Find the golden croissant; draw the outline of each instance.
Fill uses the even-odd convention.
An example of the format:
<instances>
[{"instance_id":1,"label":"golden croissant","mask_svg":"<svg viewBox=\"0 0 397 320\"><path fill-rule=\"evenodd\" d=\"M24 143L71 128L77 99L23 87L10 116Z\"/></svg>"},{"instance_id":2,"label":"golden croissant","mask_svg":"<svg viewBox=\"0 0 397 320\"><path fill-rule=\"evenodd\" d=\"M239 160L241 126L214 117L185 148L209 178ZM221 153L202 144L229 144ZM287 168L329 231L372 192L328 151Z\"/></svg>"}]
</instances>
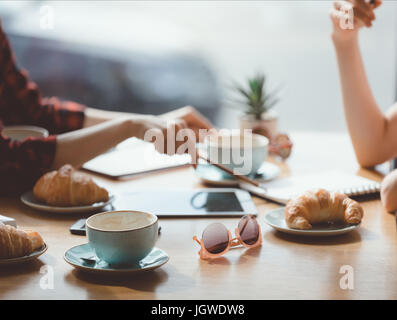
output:
<instances>
[{"instance_id":1,"label":"golden croissant","mask_svg":"<svg viewBox=\"0 0 397 320\"><path fill-rule=\"evenodd\" d=\"M290 200L287 204L285 210L285 220L288 226L288 227L296 229L311 229L313 224L329 222L344 222L347 224L356 224L360 223L363 216L363 209L359 203L349 198L344 194L333 192L329 192L323 189L319 189L315 191L308 191L304 193L296 198Z\"/></svg>"},{"instance_id":2,"label":"golden croissant","mask_svg":"<svg viewBox=\"0 0 397 320\"><path fill-rule=\"evenodd\" d=\"M28 255L40 248L44 244L43 240L40 235L36 232L28 230L25 231L17 229L12 226L6 225L0 222L0 259L7 259L20 257Z\"/></svg>"},{"instance_id":3,"label":"golden croissant","mask_svg":"<svg viewBox=\"0 0 397 320\"><path fill-rule=\"evenodd\" d=\"M70 206L89 205L97 202L108 201L109 197L108 193L105 188L100 187L88 176L76 171L72 166L67 164L62 167L57 171L52 171L45 174L37 181L33 189L33 193L37 200L47 203L48 205L61 206Z\"/></svg>"}]
</instances>

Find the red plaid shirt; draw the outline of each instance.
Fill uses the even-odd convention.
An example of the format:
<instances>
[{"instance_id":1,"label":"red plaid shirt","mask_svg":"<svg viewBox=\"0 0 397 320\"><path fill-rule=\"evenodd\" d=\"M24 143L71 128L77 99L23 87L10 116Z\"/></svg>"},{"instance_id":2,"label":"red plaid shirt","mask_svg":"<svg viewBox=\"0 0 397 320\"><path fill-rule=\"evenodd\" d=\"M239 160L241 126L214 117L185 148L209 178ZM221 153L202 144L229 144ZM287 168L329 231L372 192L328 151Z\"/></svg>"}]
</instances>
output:
<instances>
[{"instance_id":1,"label":"red plaid shirt","mask_svg":"<svg viewBox=\"0 0 397 320\"><path fill-rule=\"evenodd\" d=\"M56 134L81 128L84 120L84 106L71 102L62 102L56 98L42 98L40 92L35 83L30 81L26 72L18 69L6 35L3 31L0 23L0 195L15 194L30 189L38 178L52 167L56 149ZM9 138L1 134L2 127L9 125L33 125L46 128L52 135L46 138L28 138L22 141L13 141Z\"/></svg>"}]
</instances>

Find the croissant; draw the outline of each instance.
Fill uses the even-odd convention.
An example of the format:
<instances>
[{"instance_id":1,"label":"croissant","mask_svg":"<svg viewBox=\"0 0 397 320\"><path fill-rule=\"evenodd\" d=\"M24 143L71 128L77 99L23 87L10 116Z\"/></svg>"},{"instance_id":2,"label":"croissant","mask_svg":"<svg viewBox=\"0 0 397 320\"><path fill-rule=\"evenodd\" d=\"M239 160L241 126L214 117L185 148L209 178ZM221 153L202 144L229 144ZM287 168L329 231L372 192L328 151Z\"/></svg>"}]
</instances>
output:
<instances>
[{"instance_id":1,"label":"croissant","mask_svg":"<svg viewBox=\"0 0 397 320\"><path fill-rule=\"evenodd\" d=\"M60 206L70 206L89 205L97 202L108 201L109 197L108 193L104 188L100 187L88 176L76 171L71 165L67 164L62 167L57 171L52 171L45 174L37 181L33 189L33 193L37 200L44 202L49 205Z\"/></svg>"},{"instance_id":2,"label":"croissant","mask_svg":"<svg viewBox=\"0 0 397 320\"><path fill-rule=\"evenodd\" d=\"M333 192L329 192L323 189L319 189L315 191L308 191L288 202L285 209L285 220L288 226L288 227L296 229L311 229L313 224L328 222L344 222L348 224L356 224L360 223L363 216L363 209L359 203L349 198L344 194Z\"/></svg>"},{"instance_id":3,"label":"croissant","mask_svg":"<svg viewBox=\"0 0 397 320\"><path fill-rule=\"evenodd\" d=\"M0 222L0 259L7 259L21 257L30 254L41 247L44 243L40 235L36 232L28 230L24 231L17 229L12 226L6 225Z\"/></svg>"}]
</instances>

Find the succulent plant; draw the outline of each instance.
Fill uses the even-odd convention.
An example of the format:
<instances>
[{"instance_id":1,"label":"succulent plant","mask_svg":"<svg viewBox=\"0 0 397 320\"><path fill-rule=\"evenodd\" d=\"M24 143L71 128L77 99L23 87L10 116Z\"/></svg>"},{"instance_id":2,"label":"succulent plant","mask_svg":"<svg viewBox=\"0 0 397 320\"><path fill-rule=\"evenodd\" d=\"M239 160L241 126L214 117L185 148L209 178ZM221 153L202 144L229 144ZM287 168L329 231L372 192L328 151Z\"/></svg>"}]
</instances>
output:
<instances>
[{"instance_id":1,"label":"succulent plant","mask_svg":"<svg viewBox=\"0 0 397 320\"><path fill-rule=\"evenodd\" d=\"M259 74L254 77L249 79L248 80L248 90L237 84L234 84L234 89L240 94L244 97L244 101L238 101L243 104L246 109L245 112L247 114L252 115L257 119L261 119L262 114L270 110L279 100L279 99L275 97L275 92L267 93L265 87L266 78L264 74Z\"/></svg>"}]
</instances>

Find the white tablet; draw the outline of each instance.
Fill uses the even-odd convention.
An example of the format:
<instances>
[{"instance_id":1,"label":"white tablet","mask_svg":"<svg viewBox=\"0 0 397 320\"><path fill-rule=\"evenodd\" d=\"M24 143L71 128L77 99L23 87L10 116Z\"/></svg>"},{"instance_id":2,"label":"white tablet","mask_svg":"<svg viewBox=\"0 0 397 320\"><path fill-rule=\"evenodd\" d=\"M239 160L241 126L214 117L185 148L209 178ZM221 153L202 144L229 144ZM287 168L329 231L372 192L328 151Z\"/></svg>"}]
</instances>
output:
<instances>
[{"instance_id":1,"label":"white tablet","mask_svg":"<svg viewBox=\"0 0 397 320\"><path fill-rule=\"evenodd\" d=\"M147 190L135 192L130 192L117 195L115 202L113 204L113 210L133 210L149 212L161 217L207 217L211 216L222 217L240 217L249 214L257 215L257 210L248 192L240 189L224 188L218 188L216 189L201 189L179 190Z\"/></svg>"}]
</instances>

